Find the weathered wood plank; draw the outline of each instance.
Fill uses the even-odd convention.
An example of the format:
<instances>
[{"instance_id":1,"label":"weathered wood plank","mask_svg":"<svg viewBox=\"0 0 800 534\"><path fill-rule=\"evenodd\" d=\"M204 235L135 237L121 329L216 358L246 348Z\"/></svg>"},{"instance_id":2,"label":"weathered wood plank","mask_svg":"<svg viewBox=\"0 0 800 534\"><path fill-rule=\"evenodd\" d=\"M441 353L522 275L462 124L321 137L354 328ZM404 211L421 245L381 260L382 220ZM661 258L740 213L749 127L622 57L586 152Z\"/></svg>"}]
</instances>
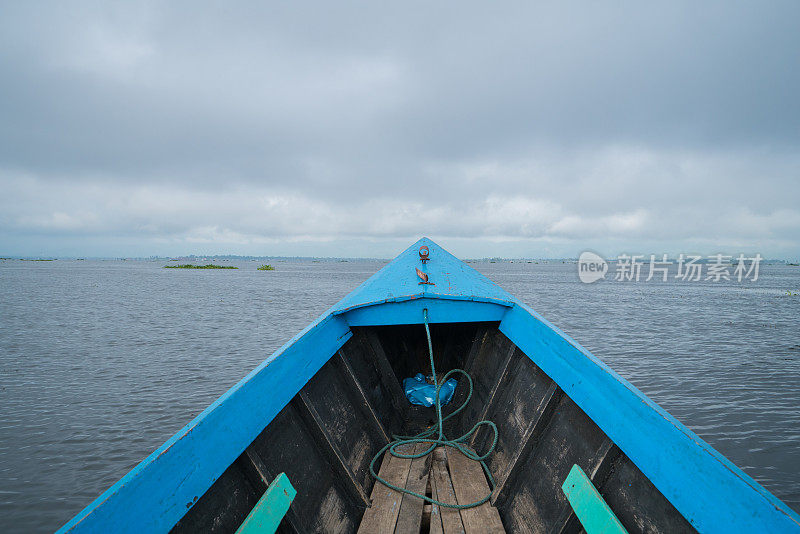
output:
<instances>
[{"instance_id":1,"label":"weathered wood plank","mask_svg":"<svg viewBox=\"0 0 800 534\"><path fill-rule=\"evenodd\" d=\"M245 454L264 483L268 485L270 480L268 471L262 460L256 451L251 446L245 449Z\"/></svg>"},{"instance_id":2,"label":"weathered wood plank","mask_svg":"<svg viewBox=\"0 0 800 534\"><path fill-rule=\"evenodd\" d=\"M274 533L277 529L297 493L284 473L280 473L270 485L241 525L236 531L236 534Z\"/></svg>"},{"instance_id":3,"label":"weathered wood plank","mask_svg":"<svg viewBox=\"0 0 800 534\"><path fill-rule=\"evenodd\" d=\"M264 465L265 478L271 481L279 472L285 472L298 492L287 516L279 529L282 533L286 532L287 523L291 523L296 532L333 531L339 532L355 530L366 506L363 502L348 491L340 474L332 462L330 449L320 443L319 432L313 428L314 424L299 406L299 399L295 398L248 448L258 454ZM199 524L192 532L210 531L204 524ZM256 501L266 486L262 486L256 496ZM337 515L328 512L337 509Z\"/></svg>"},{"instance_id":4,"label":"weathered wood plank","mask_svg":"<svg viewBox=\"0 0 800 534\"><path fill-rule=\"evenodd\" d=\"M553 413L561 398L561 391L554 381L550 386L543 400L543 407L538 417L530 423L516 452L503 474L497 481L497 485L494 490L491 502L492 506L499 506L504 502L513 483L517 467L529 454L538 439L551 420Z\"/></svg>"},{"instance_id":5,"label":"weathered wood plank","mask_svg":"<svg viewBox=\"0 0 800 534\"><path fill-rule=\"evenodd\" d=\"M268 468L261 457L251 444L245 450L245 455L253 469L261 479L265 486L269 486L270 482L273 478ZM294 509L290 507L285 515L285 525L289 527L293 532L298 533L303 531L298 527L301 523L297 517Z\"/></svg>"},{"instance_id":6,"label":"weathered wood plank","mask_svg":"<svg viewBox=\"0 0 800 534\"><path fill-rule=\"evenodd\" d=\"M484 344L489 333L489 328L482 326L477 328L469 350L464 362L459 366L473 377L472 370L474 363ZM463 413L445 422L445 430L448 436L458 436L462 434L471 427L474 422L470 419L465 421ZM456 375L455 377L459 382L459 387L457 387L450 406L457 407L463 404L468 392L468 388L463 377Z\"/></svg>"},{"instance_id":7,"label":"weathered wood plank","mask_svg":"<svg viewBox=\"0 0 800 534\"><path fill-rule=\"evenodd\" d=\"M362 400L362 405L369 416L371 422L378 431L387 444L390 440L389 435L374 410L367 396L352 369L347 359L339 349L337 356L342 367L345 375L350 384L358 393Z\"/></svg>"},{"instance_id":8,"label":"weathered wood plank","mask_svg":"<svg viewBox=\"0 0 800 534\"><path fill-rule=\"evenodd\" d=\"M416 533L420 531L422 519L423 507L426 502L417 497L403 493L401 506L395 530L396 534ZM412 461L405 488L420 494L424 495L427 487L430 470L429 464L426 457L412 459ZM414 449L415 453L420 453L425 451L428 446L419 442Z\"/></svg>"},{"instance_id":9,"label":"weathered wood plank","mask_svg":"<svg viewBox=\"0 0 800 534\"><path fill-rule=\"evenodd\" d=\"M465 456L456 449L450 448L447 452L447 457L450 475L458 502L462 505L474 502L484 497L489 493L490 489L481 465ZM480 506L461 510L461 517L466 534L500 534L505 532L498 510L487 501Z\"/></svg>"},{"instance_id":10,"label":"weathered wood plank","mask_svg":"<svg viewBox=\"0 0 800 534\"><path fill-rule=\"evenodd\" d=\"M406 399L399 381L395 374L387 357L377 333L372 328L368 328L362 331L365 343L372 350L374 357L373 361L382 383L390 394L391 401L398 413L402 413L405 418L409 408L409 404Z\"/></svg>"},{"instance_id":11,"label":"weathered wood plank","mask_svg":"<svg viewBox=\"0 0 800 534\"><path fill-rule=\"evenodd\" d=\"M434 504L431 509L430 524L430 534L444 534L441 513L441 509L439 506ZM432 488L434 496L436 491ZM431 473L431 480L432 478L432 471Z\"/></svg>"},{"instance_id":12,"label":"weathered wood plank","mask_svg":"<svg viewBox=\"0 0 800 534\"><path fill-rule=\"evenodd\" d=\"M489 330L487 327L479 327L476 332L475 337L472 343L468 354L463 365L463 369L468 373L470 373L476 357L484 343Z\"/></svg>"},{"instance_id":13,"label":"weathered wood plank","mask_svg":"<svg viewBox=\"0 0 800 534\"><path fill-rule=\"evenodd\" d=\"M308 397L302 390L297 396L298 402L297 404L300 409L301 413L308 421L310 427L317 434L318 442L323 445L328 453L333 468L337 470L347 489L356 500L361 502L364 506L369 506L369 500L365 493L361 484L357 481L353 472L349 466L346 459L330 434L324 422Z\"/></svg>"},{"instance_id":14,"label":"weathered wood plank","mask_svg":"<svg viewBox=\"0 0 800 534\"><path fill-rule=\"evenodd\" d=\"M583 471L578 465L574 465L562 485L562 489L584 528L588 534L627 534L627 532L603 498Z\"/></svg>"},{"instance_id":15,"label":"weathered wood plank","mask_svg":"<svg viewBox=\"0 0 800 534\"><path fill-rule=\"evenodd\" d=\"M376 481L372 493L372 506L366 510L358 530L358 534L383 534L387 532L393 532L400 511L403 494L396 491ZM399 487L405 487L408 477L412 462L410 459L396 457L387 452L384 456L379 475L385 480ZM411 449L397 448L401 453Z\"/></svg>"},{"instance_id":16,"label":"weathered wood plank","mask_svg":"<svg viewBox=\"0 0 800 534\"><path fill-rule=\"evenodd\" d=\"M389 433L401 428L403 421L403 414L395 407L393 396L385 384L376 366L374 352L365 337L363 327L354 329L354 336L341 350L342 355L346 360L363 391L369 399L371 406L384 427Z\"/></svg>"},{"instance_id":17,"label":"weathered wood plank","mask_svg":"<svg viewBox=\"0 0 800 534\"><path fill-rule=\"evenodd\" d=\"M518 350L515 345L511 344L504 358L502 366L494 383L478 420L485 420L500 387L509 370L510 364L516 351ZM477 437L482 431L478 431L470 438L470 445L474 447Z\"/></svg>"},{"instance_id":18,"label":"weathered wood plank","mask_svg":"<svg viewBox=\"0 0 800 534\"><path fill-rule=\"evenodd\" d=\"M611 440L606 438L591 460L587 463L588 469L587 475L598 490L603 490L601 485L616 459L620 456L621 452ZM567 503L559 521L554 533L563 534L580 530L578 526L578 520L571 505Z\"/></svg>"},{"instance_id":19,"label":"weathered wood plank","mask_svg":"<svg viewBox=\"0 0 800 534\"><path fill-rule=\"evenodd\" d=\"M198 499L197 503L187 503L187 507L192 506L184 517L169 531L174 534L193 534L200 531L217 534L234 532L252 510L267 487L253 471L246 459L240 456L216 481L212 489ZM107 532L106 528L95 532Z\"/></svg>"},{"instance_id":20,"label":"weathered wood plank","mask_svg":"<svg viewBox=\"0 0 800 534\"><path fill-rule=\"evenodd\" d=\"M434 451L434 456L432 464L432 490L434 498L445 503L458 504L446 465L446 453L443 448L439 448ZM441 520L444 534L465 534L465 532L459 511L453 508L437 506Z\"/></svg>"},{"instance_id":21,"label":"weathered wood plank","mask_svg":"<svg viewBox=\"0 0 800 534\"><path fill-rule=\"evenodd\" d=\"M607 438L602 432L571 399L562 393L547 424L543 427L529 453L517 463L513 479L507 487L507 497L498 508L502 510L504 523L508 529L514 531L524 528L529 528L534 531L549 532L557 531L568 502L560 488L573 464L587 467Z\"/></svg>"}]
</instances>

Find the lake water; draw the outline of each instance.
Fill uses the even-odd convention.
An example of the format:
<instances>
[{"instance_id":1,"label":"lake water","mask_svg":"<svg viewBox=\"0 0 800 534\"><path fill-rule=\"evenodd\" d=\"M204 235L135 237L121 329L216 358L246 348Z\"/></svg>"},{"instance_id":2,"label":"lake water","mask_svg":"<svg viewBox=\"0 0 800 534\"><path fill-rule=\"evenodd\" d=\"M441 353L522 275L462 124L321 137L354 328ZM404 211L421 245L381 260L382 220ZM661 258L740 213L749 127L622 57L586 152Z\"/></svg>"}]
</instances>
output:
<instances>
[{"instance_id":1,"label":"lake water","mask_svg":"<svg viewBox=\"0 0 800 534\"><path fill-rule=\"evenodd\" d=\"M375 261L323 262L274 261L276 272L255 271L258 262L232 261L240 270L163 270L164 261L74 261L30 262L0 260L0 532L52 531L63 524L302 328L383 265ZM601 282L587 286L578 281L576 264L478 262L472 265L559 326L794 509L800 511L800 296L788 294L800 291L800 267L763 265L758 282Z\"/></svg>"}]
</instances>

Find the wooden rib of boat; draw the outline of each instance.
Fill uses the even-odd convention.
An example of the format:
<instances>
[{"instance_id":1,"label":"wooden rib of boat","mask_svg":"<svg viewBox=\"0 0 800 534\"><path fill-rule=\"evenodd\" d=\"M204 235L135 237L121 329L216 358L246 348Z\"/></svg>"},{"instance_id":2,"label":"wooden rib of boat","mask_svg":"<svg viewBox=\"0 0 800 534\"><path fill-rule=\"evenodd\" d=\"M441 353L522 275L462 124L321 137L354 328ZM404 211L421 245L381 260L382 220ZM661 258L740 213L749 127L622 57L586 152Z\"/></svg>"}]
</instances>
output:
<instances>
[{"instance_id":1,"label":"wooden rib of boat","mask_svg":"<svg viewBox=\"0 0 800 534\"><path fill-rule=\"evenodd\" d=\"M577 532L586 527L564 482L580 470L609 511L628 532L800 532L798 515L603 363L531 309L429 240L422 238L277 351L63 527L62 532L235 532L278 474L285 473L297 493L278 530L288 532ZM434 423L434 409L409 405L401 388L401 379L430 371L422 310L428 311L437 371L463 367L474 380L474 396L465 409L444 425L449 436L461 435L480 419L492 419L500 431L496 451L486 462L496 482L490 501L479 508L459 511L436 506L386 488L369 475L370 460L397 433L414 433ZM407 460L384 455L380 475L452 503L474 500L488 485L477 463L466 461L455 449L437 450L429 460ZM481 429L468 444L479 452L488 448L489 433ZM458 406L466 394L460 385L452 404ZM420 248L429 251L429 260L421 261Z\"/></svg>"}]
</instances>

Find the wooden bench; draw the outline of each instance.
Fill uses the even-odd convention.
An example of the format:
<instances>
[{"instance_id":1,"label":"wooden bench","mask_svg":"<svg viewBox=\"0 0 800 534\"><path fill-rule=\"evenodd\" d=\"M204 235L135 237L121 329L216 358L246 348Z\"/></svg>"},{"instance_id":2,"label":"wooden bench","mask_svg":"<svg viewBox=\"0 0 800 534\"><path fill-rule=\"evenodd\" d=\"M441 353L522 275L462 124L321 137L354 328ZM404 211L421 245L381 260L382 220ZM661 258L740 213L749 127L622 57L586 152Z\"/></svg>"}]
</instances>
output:
<instances>
[{"instance_id":1,"label":"wooden bench","mask_svg":"<svg viewBox=\"0 0 800 534\"><path fill-rule=\"evenodd\" d=\"M280 473L273 481L237 530L235 534L274 534L284 516L288 510L297 492L291 484L285 473Z\"/></svg>"},{"instance_id":2,"label":"wooden bench","mask_svg":"<svg viewBox=\"0 0 800 534\"><path fill-rule=\"evenodd\" d=\"M562 485L562 489L587 534L628 534L626 530L585 473L578 465L573 465L570 472Z\"/></svg>"},{"instance_id":3,"label":"wooden bench","mask_svg":"<svg viewBox=\"0 0 800 534\"><path fill-rule=\"evenodd\" d=\"M411 533L452 534L505 533L498 511L487 502L477 507L461 510L433 505L417 497L395 491L380 483L376 483L371 494L372 506L366 510L358 530L359 534L384 533L406 534ZM438 448L426 457L411 459L398 458L386 452L379 473L382 478L396 485L447 503L464 504L476 501L489 493L489 487L480 464L469 459L454 448ZM422 452L427 448L424 444L416 444L414 452ZM398 448L400 452L409 453L411 446L406 449Z\"/></svg>"}]
</instances>

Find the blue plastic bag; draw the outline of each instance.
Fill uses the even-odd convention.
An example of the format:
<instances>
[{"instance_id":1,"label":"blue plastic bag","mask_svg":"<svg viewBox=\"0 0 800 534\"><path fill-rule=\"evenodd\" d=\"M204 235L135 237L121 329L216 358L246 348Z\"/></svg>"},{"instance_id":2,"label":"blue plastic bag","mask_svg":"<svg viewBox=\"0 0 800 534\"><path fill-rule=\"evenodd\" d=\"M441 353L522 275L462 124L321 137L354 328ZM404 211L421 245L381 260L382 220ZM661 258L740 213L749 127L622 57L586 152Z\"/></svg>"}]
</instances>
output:
<instances>
[{"instance_id":1,"label":"blue plastic bag","mask_svg":"<svg viewBox=\"0 0 800 534\"><path fill-rule=\"evenodd\" d=\"M403 386L406 396L410 403L427 407L431 407L435 404L436 386L432 384L428 384L424 375L419 372L415 377L403 379ZM450 377L441 387L439 395L441 406L447 405L451 400L457 385L457 381Z\"/></svg>"}]
</instances>

